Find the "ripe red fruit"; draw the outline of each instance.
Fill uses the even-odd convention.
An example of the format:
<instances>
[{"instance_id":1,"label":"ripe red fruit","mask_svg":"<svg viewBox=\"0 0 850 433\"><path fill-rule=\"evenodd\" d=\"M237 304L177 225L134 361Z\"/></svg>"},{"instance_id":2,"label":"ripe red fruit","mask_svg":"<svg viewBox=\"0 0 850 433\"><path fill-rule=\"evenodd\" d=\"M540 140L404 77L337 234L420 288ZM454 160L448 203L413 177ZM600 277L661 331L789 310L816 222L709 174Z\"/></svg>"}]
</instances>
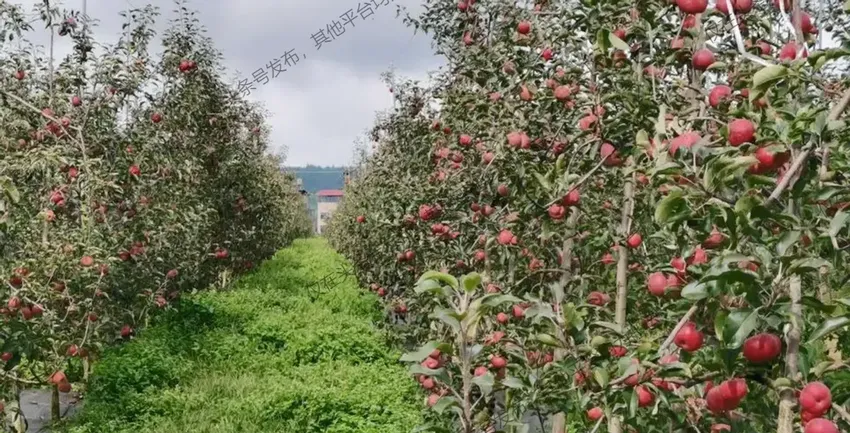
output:
<instances>
[{"instance_id":1,"label":"ripe red fruit","mask_svg":"<svg viewBox=\"0 0 850 433\"><path fill-rule=\"evenodd\" d=\"M94 261L93 257L89 256L85 256L80 259L80 265L84 267L89 267L93 265Z\"/></svg>"},{"instance_id":2,"label":"ripe red fruit","mask_svg":"<svg viewBox=\"0 0 850 433\"><path fill-rule=\"evenodd\" d=\"M580 200L580 192L576 189L572 189L568 194L563 197L561 201L564 206L575 206L579 204Z\"/></svg>"},{"instance_id":3,"label":"ripe red fruit","mask_svg":"<svg viewBox=\"0 0 850 433\"><path fill-rule=\"evenodd\" d=\"M565 85L561 85L556 87L554 91L554 95L557 100L562 101L568 100L571 94L571 90L570 86Z\"/></svg>"},{"instance_id":4,"label":"ripe red fruit","mask_svg":"<svg viewBox=\"0 0 850 433\"><path fill-rule=\"evenodd\" d=\"M710 249L719 247L724 241L724 235L718 231L716 226L709 235L703 242L703 247Z\"/></svg>"},{"instance_id":5,"label":"ripe red fruit","mask_svg":"<svg viewBox=\"0 0 850 433\"><path fill-rule=\"evenodd\" d=\"M162 119L162 115L159 113L153 113L151 116L151 121L154 123L159 123Z\"/></svg>"},{"instance_id":6,"label":"ripe red fruit","mask_svg":"<svg viewBox=\"0 0 850 433\"><path fill-rule=\"evenodd\" d=\"M676 3L679 8L683 13L690 14L698 14L704 12L707 8L708 4L708 0L677 0Z\"/></svg>"},{"instance_id":7,"label":"ripe red fruit","mask_svg":"<svg viewBox=\"0 0 850 433\"><path fill-rule=\"evenodd\" d=\"M462 12L466 11L468 8L468 3L464 1L460 1L457 5L458 9Z\"/></svg>"},{"instance_id":8,"label":"ripe red fruit","mask_svg":"<svg viewBox=\"0 0 850 433\"><path fill-rule=\"evenodd\" d=\"M541 57L548 61L549 59L550 61L553 57L553 51L549 48L544 48L546 49L542 50Z\"/></svg>"},{"instance_id":9,"label":"ripe red fruit","mask_svg":"<svg viewBox=\"0 0 850 433\"><path fill-rule=\"evenodd\" d=\"M504 358L500 356L494 356L490 361L492 367L497 368L503 368L507 366L507 360Z\"/></svg>"},{"instance_id":10,"label":"ripe red fruit","mask_svg":"<svg viewBox=\"0 0 850 433\"><path fill-rule=\"evenodd\" d=\"M650 405L654 403L655 398L654 394L647 388L643 386L639 386L634 389L637 394L638 398L638 407L645 407Z\"/></svg>"},{"instance_id":11,"label":"ripe red fruit","mask_svg":"<svg viewBox=\"0 0 850 433\"><path fill-rule=\"evenodd\" d=\"M598 407L590 408L587 412L587 416L589 420L594 421L598 421L603 415L604 414L602 409Z\"/></svg>"},{"instance_id":12,"label":"ripe red fruit","mask_svg":"<svg viewBox=\"0 0 850 433\"><path fill-rule=\"evenodd\" d=\"M642 238L640 234L638 233L634 233L636 234L632 234L627 240L627 243L628 247L632 248L636 248L640 246L642 242Z\"/></svg>"},{"instance_id":13,"label":"ripe red fruit","mask_svg":"<svg viewBox=\"0 0 850 433\"><path fill-rule=\"evenodd\" d=\"M441 399L442 395L434 393L436 394L430 394L427 399L427 404L430 408L437 404L437 402Z\"/></svg>"},{"instance_id":14,"label":"ripe red fruit","mask_svg":"<svg viewBox=\"0 0 850 433\"><path fill-rule=\"evenodd\" d=\"M609 354L613 357L620 358L626 355L627 354L627 350L625 347L621 346L613 346L609 348Z\"/></svg>"},{"instance_id":15,"label":"ripe red fruit","mask_svg":"<svg viewBox=\"0 0 850 433\"><path fill-rule=\"evenodd\" d=\"M801 18L800 25L801 31L805 34L816 34L818 31L817 27L813 25L811 16L805 11L801 11ZM795 15L791 14L791 20L794 25L796 25Z\"/></svg>"},{"instance_id":16,"label":"ripe red fruit","mask_svg":"<svg viewBox=\"0 0 850 433\"><path fill-rule=\"evenodd\" d=\"M17 80L23 80L26 76L26 75L25 71L21 70L17 70L14 75Z\"/></svg>"},{"instance_id":17,"label":"ripe red fruit","mask_svg":"<svg viewBox=\"0 0 850 433\"><path fill-rule=\"evenodd\" d=\"M360 224L365 223L365 217L366 216L360 215L356 217L356 222Z\"/></svg>"},{"instance_id":18,"label":"ripe red fruit","mask_svg":"<svg viewBox=\"0 0 850 433\"><path fill-rule=\"evenodd\" d=\"M832 404L830 389L821 382L811 382L802 389L799 396L799 402L802 409L816 416L820 416L828 412Z\"/></svg>"},{"instance_id":19,"label":"ripe red fruit","mask_svg":"<svg viewBox=\"0 0 850 433\"><path fill-rule=\"evenodd\" d=\"M695 69L700 70L706 70L709 66L715 62L715 57L713 52L707 48L703 48L695 52L692 59L692 64Z\"/></svg>"},{"instance_id":20,"label":"ripe red fruit","mask_svg":"<svg viewBox=\"0 0 850 433\"><path fill-rule=\"evenodd\" d=\"M517 29L518 33L525 35L529 33L531 29L531 23L527 21L523 21L518 24Z\"/></svg>"},{"instance_id":21,"label":"ripe red fruit","mask_svg":"<svg viewBox=\"0 0 850 433\"><path fill-rule=\"evenodd\" d=\"M708 100L711 107L716 108L726 99L732 95L732 90L730 86L724 85L718 85L713 87L709 93Z\"/></svg>"},{"instance_id":22,"label":"ripe red fruit","mask_svg":"<svg viewBox=\"0 0 850 433\"><path fill-rule=\"evenodd\" d=\"M731 0L732 5L734 11L738 14L745 14L751 11L753 6L753 0ZM724 14L728 14L728 8L725 0L717 0L716 9Z\"/></svg>"},{"instance_id":23,"label":"ripe red fruit","mask_svg":"<svg viewBox=\"0 0 850 433\"><path fill-rule=\"evenodd\" d=\"M506 184L499 184L497 188L497 192L500 196L505 197L509 194L509 190Z\"/></svg>"},{"instance_id":24,"label":"ripe red fruit","mask_svg":"<svg viewBox=\"0 0 850 433\"><path fill-rule=\"evenodd\" d=\"M128 325L124 325L121 329L120 334L122 338L127 338L131 335L133 331L131 327Z\"/></svg>"},{"instance_id":25,"label":"ripe red fruit","mask_svg":"<svg viewBox=\"0 0 850 433\"><path fill-rule=\"evenodd\" d=\"M812 419L805 424L804 433L840 433L835 423L826 419L820 418Z\"/></svg>"},{"instance_id":26,"label":"ripe red fruit","mask_svg":"<svg viewBox=\"0 0 850 433\"><path fill-rule=\"evenodd\" d=\"M58 384L63 382L67 382L67 378L63 371L57 371L52 374L49 379L49 382L54 384Z\"/></svg>"},{"instance_id":27,"label":"ripe red fruit","mask_svg":"<svg viewBox=\"0 0 850 433\"><path fill-rule=\"evenodd\" d=\"M516 238L510 230L502 230L499 234L497 240L499 244L504 245L508 245L512 244L516 246L517 240Z\"/></svg>"},{"instance_id":28,"label":"ripe red fruit","mask_svg":"<svg viewBox=\"0 0 850 433\"><path fill-rule=\"evenodd\" d=\"M0 361L7 362L13 358L13 354L10 352L2 352L4 353L0 354Z\"/></svg>"},{"instance_id":29,"label":"ripe red fruit","mask_svg":"<svg viewBox=\"0 0 850 433\"><path fill-rule=\"evenodd\" d=\"M411 261L415 259L415 252L411 250L409 250L404 253L405 254L405 258L407 261Z\"/></svg>"},{"instance_id":30,"label":"ripe red fruit","mask_svg":"<svg viewBox=\"0 0 850 433\"><path fill-rule=\"evenodd\" d=\"M16 296L12 296L7 302L8 309L11 311L16 311L21 305L21 299Z\"/></svg>"},{"instance_id":31,"label":"ripe red fruit","mask_svg":"<svg viewBox=\"0 0 850 433\"><path fill-rule=\"evenodd\" d=\"M578 125L580 129L586 131L590 129L598 120L597 116L592 114L588 114L580 119Z\"/></svg>"},{"instance_id":32,"label":"ripe red fruit","mask_svg":"<svg viewBox=\"0 0 850 433\"><path fill-rule=\"evenodd\" d=\"M604 165L609 166L616 166L622 163L619 153L612 144L606 142L601 145L600 150L600 156L605 160Z\"/></svg>"},{"instance_id":33,"label":"ripe red fruit","mask_svg":"<svg viewBox=\"0 0 850 433\"><path fill-rule=\"evenodd\" d=\"M377 292L376 292L379 297L384 297L386 294L386 290L382 287L378 289Z\"/></svg>"},{"instance_id":34,"label":"ripe red fruit","mask_svg":"<svg viewBox=\"0 0 850 433\"><path fill-rule=\"evenodd\" d=\"M781 351L781 341L779 337L773 334L767 333L762 333L749 338L744 342L742 350L744 358L753 363L763 363L768 362L778 357Z\"/></svg>"},{"instance_id":35,"label":"ripe red fruit","mask_svg":"<svg viewBox=\"0 0 850 433\"><path fill-rule=\"evenodd\" d=\"M67 393L71 391L71 385L69 382L65 381L60 383L57 386L58 391L62 393Z\"/></svg>"},{"instance_id":36,"label":"ripe red fruit","mask_svg":"<svg viewBox=\"0 0 850 433\"><path fill-rule=\"evenodd\" d=\"M80 106L82 103L82 99L78 96L73 96L71 100L72 105L75 106Z\"/></svg>"},{"instance_id":37,"label":"ripe red fruit","mask_svg":"<svg viewBox=\"0 0 850 433\"><path fill-rule=\"evenodd\" d=\"M172 279L176 278L178 274L178 270L174 269L170 269L166 274L166 278L171 279Z\"/></svg>"},{"instance_id":38,"label":"ripe red fruit","mask_svg":"<svg viewBox=\"0 0 850 433\"><path fill-rule=\"evenodd\" d=\"M670 261L671 266L675 269L680 273L681 273L685 272L686 268L686 263L684 259L680 257L675 257Z\"/></svg>"},{"instance_id":39,"label":"ripe red fruit","mask_svg":"<svg viewBox=\"0 0 850 433\"><path fill-rule=\"evenodd\" d=\"M441 364L439 360L434 358L429 357L422 361L421 365L426 368L429 369L439 369Z\"/></svg>"},{"instance_id":40,"label":"ripe red fruit","mask_svg":"<svg viewBox=\"0 0 850 433\"><path fill-rule=\"evenodd\" d=\"M554 204L549 207L548 212L549 216L553 219L557 220L561 220L565 216L566 210L562 205Z\"/></svg>"},{"instance_id":41,"label":"ripe red fruit","mask_svg":"<svg viewBox=\"0 0 850 433\"><path fill-rule=\"evenodd\" d=\"M464 134L459 137L459 145L466 147L470 146L472 142L472 137L468 135Z\"/></svg>"},{"instance_id":42,"label":"ripe red fruit","mask_svg":"<svg viewBox=\"0 0 850 433\"><path fill-rule=\"evenodd\" d=\"M608 253L605 253L601 259L601 262L606 265L614 264L615 260L612 254Z\"/></svg>"},{"instance_id":43,"label":"ripe red fruit","mask_svg":"<svg viewBox=\"0 0 850 433\"><path fill-rule=\"evenodd\" d=\"M140 168L136 165L132 165L128 170L129 174L133 176L139 176L141 173Z\"/></svg>"},{"instance_id":44,"label":"ripe red fruit","mask_svg":"<svg viewBox=\"0 0 850 433\"><path fill-rule=\"evenodd\" d=\"M512 308L512 313L514 317L518 319L522 319L524 316L524 308L520 305L514 305Z\"/></svg>"},{"instance_id":45,"label":"ripe red fruit","mask_svg":"<svg viewBox=\"0 0 850 433\"><path fill-rule=\"evenodd\" d=\"M755 141L755 126L749 119L736 119L728 124L728 136L729 144L734 147L738 147L742 144L750 142L751 143Z\"/></svg>"},{"instance_id":46,"label":"ripe red fruit","mask_svg":"<svg viewBox=\"0 0 850 433\"><path fill-rule=\"evenodd\" d=\"M696 328L696 324L692 322L689 322L679 330L674 339L674 343L679 347L688 352L692 352L701 348L704 340L703 334Z\"/></svg>"},{"instance_id":47,"label":"ripe red fruit","mask_svg":"<svg viewBox=\"0 0 850 433\"><path fill-rule=\"evenodd\" d=\"M787 43L780 49L779 58L782 61L788 61L795 60L797 57L798 47L795 41L791 41ZM808 56L807 50L804 47L800 57L804 58Z\"/></svg>"},{"instance_id":48,"label":"ripe red fruit","mask_svg":"<svg viewBox=\"0 0 850 433\"><path fill-rule=\"evenodd\" d=\"M594 291L590 293L589 292L587 300L588 304L599 306L603 306L610 302L610 296L604 293L598 291Z\"/></svg>"},{"instance_id":49,"label":"ripe red fruit","mask_svg":"<svg viewBox=\"0 0 850 433\"><path fill-rule=\"evenodd\" d=\"M505 313L501 312L497 314L496 319L498 323L502 324L506 324L509 320L509 316Z\"/></svg>"},{"instance_id":50,"label":"ripe red fruit","mask_svg":"<svg viewBox=\"0 0 850 433\"><path fill-rule=\"evenodd\" d=\"M483 366L479 366L475 368L474 373L475 376L481 376L485 375L489 371L487 367Z\"/></svg>"},{"instance_id":51,"label":"ripe red fruit","mask_svg":"<svg viewBox=\"0 0 850 433\"><path fill-rule=\"evenodd\" d=\"M665 294L667 286L667 277L661 272L656 272L649 275L647 281L647 286L650 293L655 296L662 296Z\"/></svg>"}]
</instances>

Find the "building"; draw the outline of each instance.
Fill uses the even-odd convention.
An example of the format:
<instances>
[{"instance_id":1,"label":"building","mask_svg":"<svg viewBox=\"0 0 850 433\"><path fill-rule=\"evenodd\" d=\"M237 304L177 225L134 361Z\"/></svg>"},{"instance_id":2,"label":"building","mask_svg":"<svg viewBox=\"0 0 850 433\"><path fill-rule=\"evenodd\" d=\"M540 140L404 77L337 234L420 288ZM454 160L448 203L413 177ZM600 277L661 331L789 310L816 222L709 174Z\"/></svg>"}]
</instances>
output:
<instances>
[{"instance_id":1,"label":"building","mask_svg":"<svg viewBox=\"0 0 850 433\"><path fill-rule=\"evenodd\" d=\"M323 228L328 222L334 211L336 210L343 195L343 191L339 190L321 190L317 192L316 232L320 235L322 234Z\"/></svg>"}]
</instances>

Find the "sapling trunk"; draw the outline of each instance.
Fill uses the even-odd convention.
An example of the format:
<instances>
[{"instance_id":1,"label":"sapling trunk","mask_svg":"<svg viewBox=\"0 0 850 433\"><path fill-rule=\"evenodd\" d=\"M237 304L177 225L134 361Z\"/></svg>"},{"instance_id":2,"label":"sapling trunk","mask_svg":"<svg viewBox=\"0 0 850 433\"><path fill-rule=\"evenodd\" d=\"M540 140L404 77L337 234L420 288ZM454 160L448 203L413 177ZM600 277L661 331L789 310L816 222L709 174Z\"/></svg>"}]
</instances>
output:
<instances>
[{"instance_id":1,"label":"sapling trunk","mask_svg":"<svg viewBox=\"0 0 850 433\"><path fill-rule=\"evenodd\" d=\"M801 281L799 276L795 275L790 278L789 287L791 319L789 323L789 329L786 335L786 345L785 362L786 376L792 383L796 383L799 372L799 349L801 337L800 325L802 320L802 309L801 300L802 296ZM794 433L795 408L797 400L794 389L786 388L780 394L779 410L777 422L777 433Z\"/></svg>"},{"instance_id":2,"label":"sapling trunk","mask_svg":"<svg viewBox=\"0 0 850 433\"><path fill-rule=\"evenodd\" d=\"M566 237L563 243L561 268L563 272L560 279L559 284L562 290L565 288L571 275L573 238L579 215L579 211L576 207L572 211L567 221L566 233ZM564 412L558 412L552 416L552 433L566 433L566 418ZM565 337L561 320L563 316L559 313L557 316L558 324L556 330L558 341L565 342ZM562 360L566 354L566 350L562 348L557 348L554 352L554 359L556 362ZM557 300L560 308L560 300Z\"/></svg>"},{"instance_id":3,"label":"sapling trunk","mask_svg":"<svg viewBox=\"0 0 850 433\"><path fill-rule=\"evenodd\" d=\"M51 403L51 417L52 421L56 422L60 421L61 417L60 404L60 396L59 392L58 385L54 385L52 388Z\"/></svg>"},{"instance_id":4,"label":"sapling trunk","mask_svg":"<svg viewBox=\"0 0 850 433\"><path fill-rule=\"evenodd\" d=\"M628 270L628 251L627 246L623 244L618 246L618 262L616 278L617 294L615 308L616 308L615 323L623 329L626 324L626 316L628 285L627 286ZM625 180L620 229L620 233L624 238L628 236L634 204L634 174L632 170L634 165L633 157L629 157L626 170L631 172Z\"/></svg>"}]
</instances>

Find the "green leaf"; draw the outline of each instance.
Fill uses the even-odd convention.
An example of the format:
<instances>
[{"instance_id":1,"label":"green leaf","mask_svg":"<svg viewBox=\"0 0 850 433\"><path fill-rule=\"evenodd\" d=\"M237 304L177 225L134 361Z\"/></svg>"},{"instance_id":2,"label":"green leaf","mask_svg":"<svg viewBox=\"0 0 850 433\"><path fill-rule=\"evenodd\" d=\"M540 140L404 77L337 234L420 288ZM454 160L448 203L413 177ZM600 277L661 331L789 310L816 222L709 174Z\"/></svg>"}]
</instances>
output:
<instances>
[{"instance_id":1,"label":"green leaf","mask_svg":"<svg viewBox=\"0 0 850 433\"><path fill-rule=\"evenodd\" d=\"M608 38L609 31L605 29L598 30L596 45L599 51L603 53L607 52L611 45L609 37Z\"/></svg>"},{"instance_id":2,"label":"green leaf","mask_svg":"<svg viewBox=\"0 0 850 433\"><path fill-rule=\"evenodd\" d=\"M538 182L544 190L548 190L547 191L552 189L552 187L549 181L543 175L536 171L535 172L534 170L533 175Z\"/></svg>"},{"instance_id":3,"label":"green leaf","mask_svg":"<svg viewBox=\"0 0 850 433\"><path fill-rule=\"evenodd\" d=\"M714 324L716 338L721 342L725 342L724 335L724 331L729 313L725 310L719 310L715 317Z\"/></svg>"},{"instance_id":4,"label":"green leaf","mask_svg":"<svg viewBox=\"0 0 850 433\"><path fill-rule=\"evenodd\" d=\"M797 242L801 236L801 231L795 230L784 232L777 244L776 248L779 256L784 256L788 248Z\"/></svg>"},{"instance_id":5,"label":"green leaf","mask_svg":"<svg viewBox=\"0 0 850 433\"><path fill-rule=\"evenodd\" d=\"M432 408L432 409L439 414L442 414L444 411L452 406L460 406L456 398L452 396L442 396Z\"/></svg>"},{"instance_id":6,"label":"green leaf","mask_svg":"<svg viewBox=\"0 0 850 433\"><path fill-rule=\"evenodd\" d=\"M788 75L789 69L782 65L771 65L763 68L756 72L753 77L753 85L754 89L764 91L772 84Z\"/></svg>"},{"instance_id":7,"label":"green leaf","mask_svg":"<svg viewBox=\"0 0 850 433\"><path fill-rule=\"evenodd\" d=\"M709 296L708 287L705 283L702 283L698 281L693 281L685 286L682 290L681 295L684 298L688 300L695 301L707 298Z\"/></svg>"},{"instance_id":8,"label":"green leaf","mask_svg":"<svg viewBox=\"0 0 850 433\"><path fill-rule=\"evenodd\" d=\"M660 224L665 224L673 215L686 206L686 202L682 195L681 191L673 190L665 198L660 201L655 211L655 220Z\"/></svg>"},{"instance_id":9,"label":"green leaf","mask_svg":"<svg viewBox=\"0 0 850 433\"><path fill-rule=\"evenodd\" d=\"M495 378L491 371L481 376L475 376L472 381L472 383L478 386L481 390L484 395L490 394L495 383Z\"/></svg>"},{"instance_id":10,"label":"green leaf","mask_svg":"<svg viewBox=\"0 0 850 433\"><path fill-rule=\"evenodd\" d=\"M561 345L557 339L551 335L547 334L537 334L535 337L536 340L546 345L556 347L560 347Z\"/></svg>"},{"instance_id":11,"label":"green leaf","mask_svg":"<svg viewBox=\"0 0 850 433\"><path fill-rule=\"evenodd\" d=\"M822 267L832 268L832 264L827 260L820 258L805 258L803 259L799 259L792 262L788 269L788 273L791 274L809 272L818 270Z\"/></svg>"},{"instance_id":12,"label":"green leaf","mask_svg":"<svg viewBox=\"0 0 850 433\"><path fill-rule=\"evenodd\" d=\"M611 45L615 48L625 52L630 52L631 50L629 46L622 40L614 34L609 32L608 38Z\"/></svg>"},{"instance_id":13,"label":"green leaf","mask_svg":"<svg viewBox=\"0 0 850 433\"><path fill-rule=\"evenodd\" d=\"M758 315L757 311L742 309L740 310L732 311L725 320L725 326L723 330L723 340L729 343L730 348L739 348L743 341L755 327L757 325ZM740 335L744 335L742 338Z\"/></svg>"},{"instance_id":14,"label":"green leaf","mask_svg":"<svg viewBox=\"0 0 850 433\"><path fill-rule=\"evenodd\" d=\"M454 312L441 308L436 308L434 312L430 316L440 320L448 325L456 332L460 330L460 323L458 319L454 316Z\"/></svg>"},{"instance_id":15,"label":"green leaf","mask_svg":"<svg viewBox=\"0 0 850 433\"><path fill-rule=\"evenodd\" d=\"M414 352L409 352L402 355L400 359L401 362L414 362L419 363L426 359L438 346L438 343L433 341L425 344L418 350Z\"/></svg>"},{"instance_id":16,"label":"green leaf","mask_svg":"<svg viewBox=\"0 0 850 433\"><path fill-rule=\"evenodd\" d=\"M509 388L515 389L519 389L524 388L524 384L519 378L508 376L501 380L501 383L505 386Z\"/></svg>"},{"instance_id":17,"label":"green leaf","mask_svg":"<svg viewBox=\"0 0 850 433\"><path fill-rule=\"evenodd\" d=\"M466 292L474 292L476 288L480 285L482 280L481 275L476 272L473 272L465 275L461 278L461 282L463 287Z\"/></svg>"},{"instance_id":18,"label":"green leaf","mask_svg":"<svg viewBox=\"0 0 850 433\"><path fill-rule=\"evenodd\" d=\"M743 320L728 343L728 347L735 349L740 347L758 325L758 309L756 309Z\"/></svg>"},{"instance_id":19,"label":"green leaf","mask_svg":"<svg viewBox=\"0 0 850 433\"><path fill-rule=\"evenodd\" d=\"M610 379L609 374L607 370L602 368L595 368L593 372L594 380L598 383L602 389L606 388L608 384Z\"/></svg>"},{"instance_id":20,"label":"green leaf","mask_svg":"<svg viewBox=\"0 0 850 433\"><path fill-rule=\"evenodd\" d=\"M829 235L831 239L833 247L837 250L839 248L836 237L841 230L847 223L848 217L850 217L850 213L845 212L844 210L841 210L836 213L831 221L829 229Z\"/></svg>"},{"instance_id":21,"label":"green leaf","mask_svg":"<svg viewBox=\"0 0 850 433\"><path fill-rule=\"evenodd\" d=\"M443 273L435 271L426 271L420 278L417 283L417 285L422 282L426 280L435 280L447 285L456 290L459 286L458 280L454 277L448 274Z\"/></svg>"},{"instance_id":22,"label":"green leaf","mask_svg":"<svg viewBox=\"0 0 850 433\"><path fill-rule=\"evenodd\" d=\"M614 323L602 321L596 321L598 322L593 322L592 325L593 325L609 329L616 333L620 335L624 335L624 331L622 327Z\"/></svg>"},{"instance_id":23,"label":"green leaf","mask_svg":"<svg viewBox=\"0 0 850 433\"><path fill-rule=\"evenodd\" d=\"M414 293L419 294L426 292L437 294L443 292L443 285L435 280L425 280L417 283L414 288Z\"/></svg>"},{"instance_id":24,"label":"green leaf","mask_svg":"<svg viewBox=\"0 0 850 433\"><path fill-rule=\"evenodd\" d=\"M813 342L837 330L850 325L850 315L827 319L823 322L818 329L813 332L808 341L809 342Z\"/></svg>"}]
</instances>

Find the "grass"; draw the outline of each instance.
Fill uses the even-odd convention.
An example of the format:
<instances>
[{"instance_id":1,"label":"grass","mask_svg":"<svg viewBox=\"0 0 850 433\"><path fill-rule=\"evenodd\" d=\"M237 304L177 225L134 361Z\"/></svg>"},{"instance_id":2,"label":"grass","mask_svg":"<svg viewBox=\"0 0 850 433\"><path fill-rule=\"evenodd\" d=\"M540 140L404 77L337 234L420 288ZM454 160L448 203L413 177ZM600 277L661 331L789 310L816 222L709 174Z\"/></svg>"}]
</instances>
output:
<instances>
[{"instance_id":1,"label":"grass","mask_svg":"<svg viewBox=\"0 0 850 433\"><path fill-rule=\"evenodd\" d=\"M151 433L254 433L402 433L411 431L421 420L421 403L414 383L397 361L399 354L389 347L373 325L381 317L375 296L359 289L353 277L343 277L339 272L347 263L320 238L298 241L262 265L257 271L240 279L231 291L202 292L185 298L177 311L164 315L132 342L108 350L95 367L82 413L65 428L70 433L116 432ZM322 280L331 275L338 281Z\"/></svg>"}]
</instances>

